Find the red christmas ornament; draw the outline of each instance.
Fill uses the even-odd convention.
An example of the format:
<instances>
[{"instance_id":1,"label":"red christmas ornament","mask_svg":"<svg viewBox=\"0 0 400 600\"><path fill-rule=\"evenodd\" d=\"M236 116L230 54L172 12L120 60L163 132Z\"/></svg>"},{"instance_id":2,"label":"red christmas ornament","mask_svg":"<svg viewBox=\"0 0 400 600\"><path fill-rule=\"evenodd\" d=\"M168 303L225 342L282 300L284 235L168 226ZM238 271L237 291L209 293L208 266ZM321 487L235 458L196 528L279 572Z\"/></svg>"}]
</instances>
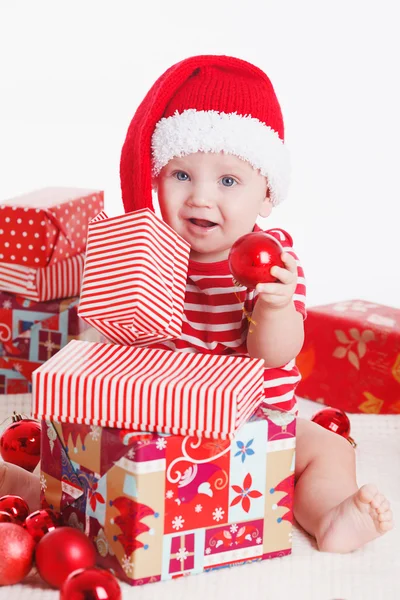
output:
<instances>
[{"instance_id":1,"label":"red christmas ornament","mask_svg":"<svg viewBox=\"0 0 400 600\"><path fill-rule=\"evenodd\" d=\"M68 576L76 570L94 566L96 561L96 554L94 545L81 531L68 527L58 527L45 535L38 543L35 556L38 572L45 582L54 587L60 588Z\"/></svg>"},{"instance_id":2,"label":"red christmas ornament","mask_svg":"<svg viewBox=\"0 0 400 600\"><path fill-rule=\"evenodd\" d=\"M276 282L278 280L272 276L270 272L270 268L276 265L283 268L286 268L281 259L281 255L283 251L281 244L271 235L265 232L252 232L239 238L232 246L228 258L229 268L236 282L249 288L255 288L258 283Z\"/></svg>"},{"instance_id":3,"label":"red christmas ornament","mask_svg":"<svg viewBox=\"0 0 400 600\"><path fill-rule=\"evenodd\" d=\"M339 409L329 407L325 407L312 416L311 420L321 426L331 431L340 435L346 439L355 447L356 445L354 441L350 436L350 423L349 419L345 413Z\"/></svg>"},{"instance_id":4,"label":"red christmas ornament","mask_svg":"<svg viewBox=\"0 0 400 600\"><path fill-rule=\"evenodd\" d=\"M121 600L122 596L121 589L115 577L109 572L99 568L93 567L94 568L81 569L70 574L64 583L61 590L60 600Z\"/></svg>"},{"instance_id":5,"label":"red christmas ornament","mask_svg":"<svg viewBox=\"0 0 400 600\"><path fill-rule=\"evenodd\" d=\"M0 438L0 453L4 461L17 465L31 472L33 472L40 459L40 447L41 427L39 422L26 418L26 419L14 413L13 417L13 423L5 429Z\"/></svg>"},{"instance_id":6,"label":"red christmas ornament","mask_svg":"<svg viewBox=\"0 0 400 600\"><path fill-rule=\"evenodd\" d=\"M29 572L32 566L35 544L34 540L24 528L14 523L0 523L0 585L12 585L21 581Z\"/></svg>"},{"instance_id":7,"label":"red christmas ornament","mask_svg":"<svg viewBox=\"0 0 400 600\"><path fill-rule=\"evenodd\" d=\"M4 523L8 522L15 523L15 520L11 514L7 512L2 510L1 512L0 510L0 523Z\"/></svg>"},{"instance_id":8,"label":"red christmas ornament","mask_svg":"<svg viewBox=\"0 0 400 600\"><path fill-rule=\"evenodd\" d=\"M13 495L5 495L0 498L0 511L6 512L10 514L14 519L18 523L22 525L29 513L29 508L27 503L24 499L19 496Z\"/></svg>"},{"instance_id":9,"label":"red christmas ornament","mask_svg":"<svg viewBox=\"0 0 400 600\"><path fill-rule=\"evenodd\" d=\"M60 527L62 523L61 516L50 509L42 509L29 514L25 521L24 526L34 539L37 544L43 536L57 527Z\"/></svg>"}]
</instances>

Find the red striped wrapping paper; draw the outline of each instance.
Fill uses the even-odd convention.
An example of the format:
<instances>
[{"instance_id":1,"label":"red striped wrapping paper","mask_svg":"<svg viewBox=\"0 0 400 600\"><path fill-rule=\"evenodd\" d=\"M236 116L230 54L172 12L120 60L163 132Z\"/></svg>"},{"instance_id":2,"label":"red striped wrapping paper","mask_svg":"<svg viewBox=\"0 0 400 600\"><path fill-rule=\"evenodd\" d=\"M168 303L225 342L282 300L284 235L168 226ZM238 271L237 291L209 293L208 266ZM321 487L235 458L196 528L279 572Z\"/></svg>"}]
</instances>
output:
<instances>
[{"instance_id":1,"label":"red striped wrapping paper","mask_svg":"<svg viewBox=\"0 0 400 600\"><path fill-rule=\"evenodd\" d=\"M0 262L0 290L19 295L34 301L46 301L55 299L79 296L84 267L85 255L83 253L55 263L46 267L32 268L20 265Z\"/></svg>"},{"instance_id":2,"label":"red striped wrapping paper","mask_svg":"<svg viewBox=\"0 0 400 600\"><path fill-rule=\"evenodd\" d=\"M102 211L89 225L86 258L79 310L79 316L113 342L128 345L147 345L158 340L179 337L181 332L186 280L190 246L167 225L150 210L144 209L121 216L109 218Z\"/></svg>"},{"instance_id":3,"label":"red striped wrapping paper","mask_svg":"<svg viewBox=\"0 0 400 600\"><path fill-rule=\"evenodd\" d=\"M78 341L74 340L33 373L33 418L42 418L71 423L79 423L182 435L199 435L211 438L232 438L235 432L253 413L262 402L263 394L263 360L245 357L171 352L163 350Z\"/></svg>"}]
</instances>

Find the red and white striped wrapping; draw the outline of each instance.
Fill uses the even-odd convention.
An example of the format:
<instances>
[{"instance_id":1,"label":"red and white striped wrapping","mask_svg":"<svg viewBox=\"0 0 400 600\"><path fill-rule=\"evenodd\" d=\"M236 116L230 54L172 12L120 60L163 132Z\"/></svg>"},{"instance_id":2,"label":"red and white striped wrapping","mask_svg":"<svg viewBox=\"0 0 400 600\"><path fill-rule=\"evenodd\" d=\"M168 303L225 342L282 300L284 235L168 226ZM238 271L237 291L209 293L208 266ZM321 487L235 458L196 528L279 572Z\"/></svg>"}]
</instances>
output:
<instances>
[{"instance_id":1,"label":"red and white striped wrapping","mask_svg":"<svg viewBox=\"0 0 400 600\"><path fill-rule=\"evenodd\" d=\"M14 264L6 263L0 263L0 290L4 291L36 301L46 301L55 299L79 296L84 267L85 255L82 253L78 255L58 262L46 267L32 268Z\"/></svg>"},{"instance_id":2,"label":"red and white striped wrapping","mask_svg":"<svg viewBox=\"0 0 400 600\"><path fill-rule=\"evenodd\" d=\"M128 345L147 345L152 342L179 337L181 333L186 280L190 246L148 208L121 216L109 218L102 211L89 225L85 267L78 315L113 342Z\"/></svg>"},{"instance_id":3,"label":"red and white striped wrapping","mask_svg":"<svg viewBox=\"0 0 400 600\"><path fill-rule=\"evenodd\" d=\"M171 352L149 348L139 348L73 340L49 360L33 372L33 418L42 418L71 423L81 423L146 431L170 433L181 435L200 435L211 438L232 438L235 432L253 413L263 400L263 360L245 357Z\"/></svg>"}]
</instances>

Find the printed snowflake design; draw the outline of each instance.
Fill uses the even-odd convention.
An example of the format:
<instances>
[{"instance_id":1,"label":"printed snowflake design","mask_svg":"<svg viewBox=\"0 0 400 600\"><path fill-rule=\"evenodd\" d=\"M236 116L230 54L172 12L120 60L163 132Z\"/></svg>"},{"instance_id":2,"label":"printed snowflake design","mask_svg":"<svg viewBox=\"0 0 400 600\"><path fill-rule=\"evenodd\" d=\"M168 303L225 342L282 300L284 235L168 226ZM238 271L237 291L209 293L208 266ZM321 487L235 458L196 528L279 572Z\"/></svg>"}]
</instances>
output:
<instances>
[{"instance_id":1,"label":"printed snowflake design","mask_svg":"<svg viewBox=\"0 0 400 600\"><path fill-rule=\"evenodd\" d=\"M156 447L158 450L162 450L166 448L167 442L165 438L158 438L156 442Z\"/></svg>"},{"instance_id":2,"label":"printed snowflake design","mask_svg":"<svg viewBox=\"0 0 400 600\"><path fill-rule=\"evenodd\" d=\"M205 552L208 556L211 552L211 548L207 547L209 548L206 548Z\"/></svg>"},{"instance_id":3,"label":"printed snowflake design","mask_svg":"<svg viewBox=\"0 0 400 600\"><path fill-rule=\"evenodd\" d=\"M166 498L168 499L172 499L174 495L174 491L172 490L168 490L166 493Z\"/></svg>"},{"instance_id":4,"label":"printed snowflake design","mask_svg":"<svg viewBox=\"0 0 400 600\"><path fill-rule=\"evenodd\" d=\"M258 544L261 544L262 540L261 536L260 538L259 536L256 540L257 545Z\"/></svg>"},{"instance_id":5,"label":"printed snowflake design","mask_svg":"<svg viewBox=\"0 0 400 600\"><path fill-rule=\"evenodd\" d=\"M177 552L175 556L178 561L185 561L189 555L189 552L185 549L187 548L180 548L178 552Z\"/></svg>"},{"instance_id":6,"label":"printed snowflake design","mask_svg":"<svg viewBox=\"0 0 400 600\"><path fill-rule=\"evenodd\" d=\"M52 352L55 348L56 350L56 346L53 341L49 340L46 340L44 344L44 345L48 352Z\"/></svg>"},{"instance_id":7,"label":"printed snowflake design","mask_svg":"<svg viewBox=\"0 0 400 600\"><path fill-rule=\"evenodd\" d=\"M47 488L47 482L45 476L42 474L40 477L40 486L42 491L45 491Z\"/></svg>"},{"instance_id":8,"label":"printed snowflake design","mask_svg":"<svg viewBox=\"0 0 400 600\"><path fill-rule=\"evenodd\" d=\"M237 532L238 530L238 525L236 524L232 524L230 528L230 531L232 534Z\"/></svg>"},{"instance_id":9,"label":"printed snowflake design","mask_svg":"<svg viewBox=\"0 0 400 600\"><path fill-rule=\"evenodd\" d=\"M195 509L194 509L196 513L200 513L201 512L203 508L201 504L197 504L195 507Z\"/></svg>"},{"instance_id":10,"label":"printed snowflake design","mask_svg":"<svg viewBox=\"0 0 400 600\"><path fill-rule=\"evenodd\" d=\"M185 522L185 521L182 516L177 516L173 519L172 523L172 527L178 531L180 529L182 529Z\"/></svg>"},{"instance_id":11,"label":"printed snowflake design","mask_svg":"<svg viewBox=\"0 0 400 600\"><path fill-rule=\"evenodd\" d=\"M14 370L19 373L22 371L22 365L19 363L15 363L13 366L13 370Z\"/></svg>"},{"instance_id":12,"label":"printed snowflake design","mask_svg":"<svg viewBox=\"0 0 400 600\"><path fill-rule=\"evenodd\" d=\"M252 484L252 478L249 472L245 477L243 483L243 487L236 485L231 486L234 491L238 494L231 502L230 506L234 506L240 502L243 510L247 513L249 512L251 506L251 502L250 498L260 498L263 494L257 490L251 490Z\"/></svg>"},{"instance_id":13,"label":"printed snowflake design","mask_svg":"<svg viewBox=\"0 0 400 600\"><path fill-rule=\"evenodd\" d=\"M134 573L134 567L133 556L129 557L125 555L124 555L122 559L122 567L124 571L128 576L129 577L133 577Z\"/></svg>"},{"instance_id":14,"label":"printed snowflake design","mask_svg":"<svg viewBox=\"0 0 400 600\"><path fill-rule=\"evenodd\" d=\"M223 519L223 517L225 513L221 506L220 508L216 508L214 512L213 513L213 520L217 521L218 522Z\"/></svg>"},{"instance_id":15,"label":"printed snowflake design","mask_svg":"<svg viewBox=\"0 0 400 600\"><path fill-rule=\"evenodd\" d=\"M136 452L137 451L133 448L132 448L128 451L127 456L130 460L134 460Z\"/></svg>"},{"instance_id":16,"label":"printed snowflake design","mask_svg":"<svg viewBox=\"0 0 400 600\"><path fill-rule=\"evenodd\" d=\"M255 439L250 439L252 440L248 441L246 445L241 441L240 440L236 442L237 445L239 449L239 451L233 456L238 457L236 456L241 456L241 460L243 464L244 463L246 458L246 456L254 455L256 453L250 447Z\"/></svg>"},{"instance_id":17,"label":"printed snowflake design","mask_svg":"<svg viewBox=\"0 0 400 600\"><path fill-rule=\"evenodd\" d=\"M100 439L101 433L101 428L100 426L92 425L91 428L90 436L93 441L97 441Z\"/></svg>"},{"instance_id":18,"label":"printed snowflake design","mask_svg":"<svg viewBox=\"0 0 400 600\"><path fill-rule=\"evenodd\" d=\"M57 438L57 434L54 428L51 424L48 424L47 427L47 436L49 441L49 445L51 450L52 453L54 448L54 443Z\"/></svg>"},{"instance_id":19,"label":"printed snowflake design","mask_svg":"<svg viewBox=\"0 0 400 600\"><path fill-rule=\"evenodd\" d=\"M7 310L11 309L12 305L11 301L9 300L5 300L2 305L5 310Z\"/></svg>"}]
</instances>

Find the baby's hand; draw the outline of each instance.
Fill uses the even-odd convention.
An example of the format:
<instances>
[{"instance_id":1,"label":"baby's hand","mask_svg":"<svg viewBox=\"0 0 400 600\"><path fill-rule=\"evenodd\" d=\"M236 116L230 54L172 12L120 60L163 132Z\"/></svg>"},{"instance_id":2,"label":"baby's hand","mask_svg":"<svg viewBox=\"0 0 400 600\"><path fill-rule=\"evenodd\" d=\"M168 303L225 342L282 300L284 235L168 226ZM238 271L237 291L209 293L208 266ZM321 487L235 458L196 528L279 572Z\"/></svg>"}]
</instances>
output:
<instances>
[{"instance_id":1,"label":"baby's hand","mask_svg":"<svg viewBox=\"0 0 400 600\"><path fill-rule=\"evenodd\" d=\"M270 308L283 308L290 303L294 295L297 283L297 264L295 258L285 251L280 257L287 268L275 266L271 268L271 275L277 278L280 281L273 283L263 283L257 284L256 289L259 295L258 300Z\"/></svg>"}]
</instances>

